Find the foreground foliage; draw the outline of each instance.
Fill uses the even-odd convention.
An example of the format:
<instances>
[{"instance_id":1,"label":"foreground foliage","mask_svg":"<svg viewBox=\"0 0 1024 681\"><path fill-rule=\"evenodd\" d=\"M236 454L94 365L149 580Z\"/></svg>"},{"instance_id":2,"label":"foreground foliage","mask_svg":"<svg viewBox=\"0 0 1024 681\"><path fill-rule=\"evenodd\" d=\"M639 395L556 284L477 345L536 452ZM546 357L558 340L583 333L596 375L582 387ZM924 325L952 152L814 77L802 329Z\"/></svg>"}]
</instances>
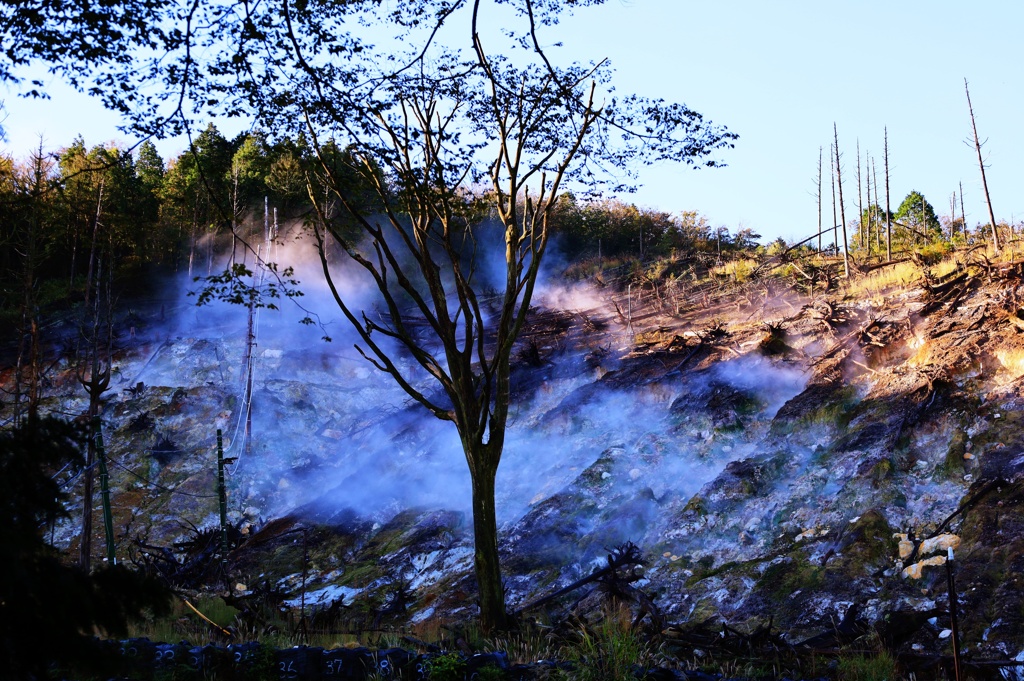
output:
<instances>
[{"instance_id":1,"label":"foreground foliage","mask_svg":"<svg viewBox=\"0 0 1024 681\"><path fill-rule=\"evenodd\" d=\"M168 594L162 584L121 566L106 566L91 575L63 563L58 551L46 543L41 530L64 514L65 493L55 480L55 472L82 465L79 447L81 433L72 425L53 419L39 419L15 430L0 432L0 543L4 548L4 560L0 562L0 666L15 678L47 678L53 664L75 668L98 661L91 637L94 631L113 636L126 634L127 624L147 609L158 613L165 612Z\"/></svg>"}]
</instances>

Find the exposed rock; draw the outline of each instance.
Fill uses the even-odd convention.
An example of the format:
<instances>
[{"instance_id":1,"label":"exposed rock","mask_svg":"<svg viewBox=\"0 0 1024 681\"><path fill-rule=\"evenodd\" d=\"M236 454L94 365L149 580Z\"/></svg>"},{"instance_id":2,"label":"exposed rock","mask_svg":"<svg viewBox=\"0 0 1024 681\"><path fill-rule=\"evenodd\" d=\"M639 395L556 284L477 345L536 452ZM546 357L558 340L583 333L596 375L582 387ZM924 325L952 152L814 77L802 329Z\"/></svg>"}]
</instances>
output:
<instances>
[{"instance_id":1,"label":"exposed rock","mask_svg":"<svg viewBox=\"0 0 1024 681\"><path fill-rule=\"evenodd\" d=\"M732 322L721 322L722 307L675 317L648 309L653 326L642 340L593 314L538 312L537 323L526 332L513 379L516 408L499 477L500 542L510 604L515 607L568 585L599 568L610 547L634 540L650 557L640 587L673 622L694 624L710 619L736 624L772 620L790 643L815 639L849 618L850 631L873 628L888 646L909 646L928 654L941 652L940 626L928 622L946 607L945 552L954 548L963 639L980 653L1014 655L1024 647L1024 461L1024 337L1006 318L1007 289L1022 294L1017 280L986 282L977 276L953 299L934 288L885 301L763 299ZM255 592L265 582L293 597L304 589L326 600L342 594L347 616L369 624L389 608L396 618L467 617L475 611L466 465L449 425L429 419L396 388L347 350L262 339L253 406L254 436L244 449L245 408L241 391L242 330L215 327L121 354L118 393L105 402L104 425L121 551L138 538L168 547L191 530L217 527L216 432L221 429L228 466L229 506L243 540L230 554L233 582ZM55 376L47 408L78 414L85 406L69 376ZM56 545L74 548L78 523L66 520L53 528ZM786 314L785 333L764 342L764 324ZM598 607L601 595L594 592L579 607Z\"/></svg>"}]
</instances>

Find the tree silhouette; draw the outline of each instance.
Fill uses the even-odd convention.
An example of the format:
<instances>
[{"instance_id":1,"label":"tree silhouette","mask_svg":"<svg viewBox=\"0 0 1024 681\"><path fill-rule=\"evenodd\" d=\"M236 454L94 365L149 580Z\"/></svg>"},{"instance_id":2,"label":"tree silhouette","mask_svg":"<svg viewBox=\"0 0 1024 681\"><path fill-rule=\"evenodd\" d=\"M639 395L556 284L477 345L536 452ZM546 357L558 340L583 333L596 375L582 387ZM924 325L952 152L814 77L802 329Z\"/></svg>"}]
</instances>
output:
<instances>
[{"instance_id":1,"label":"tree silhouette","mask_svg":"<svg viewBox=\"0 0 1024 681\"><path fill-rule=\"evenodd\" d=\"M79 447L83 433L73 426L53 418L30 419L24 426L0 433L0 543L4 548L4 560L0 562L0 664L9 678L47 678L55 665L80 672L85 664L99 662L91 637L95 629L110 635L125 635L127 622L140 616L145 608L157 613L166 613L169 593L162 584L120 566L107 566L91 574L62 562L59 552L45 542L42 530L66 514L58 472L80 469L83 462Z\"/></svg>"},{"instance_id":2,"label":"tree silhouette","mask_svg":"<svg viewBox=\"0 0 1024 681\"><path fill-rule=\"evenodd\" d=\"M306 135L317 162L303 169L325 278L340 309L358 332L360 352L434 416L453 423L459 434L472 480L476 568L483 628L503 627L506 617L497 548L493 482L501 459L510 404L510 357L529 310L560 192L567 188L587 192L630 189L640 165L666 161L715 167L714 152L731 147L736 136L681 104L616 93L607 61L559 65L543 46L557 40L557 24L575 9L600 4L605 0L416 0L383 6L375 0L260 3L183 0L159 8L144 4L138 21L119 33L104 14L100 26L71 27L92 34L112 33L114 44L139 45L129 69L118 54L83 52L94 63L94 90L112 108L124 112L138 134L171 134L191 129L195 120L213 115L250 116L274 135ZM377 288L380 313L355 307L338 284L336 264L326 256L332 244ZM500 275L488 280L481 257L491 248L505 255ZM139 21L161 28L150 37L138 36ZM241 270L227 271L212 283L220 287ZM52 37L41 29L32 34L49 47ZM412 367L395 361L398 352L412 359ZM485 214L494 217L490 230L479 223ZM420 377L432 379L435 390L422 387ZM44 19L59 23L59 17L45 12ZM112 13L133 6L114 4Z\"/></svg>"}]
</instances>

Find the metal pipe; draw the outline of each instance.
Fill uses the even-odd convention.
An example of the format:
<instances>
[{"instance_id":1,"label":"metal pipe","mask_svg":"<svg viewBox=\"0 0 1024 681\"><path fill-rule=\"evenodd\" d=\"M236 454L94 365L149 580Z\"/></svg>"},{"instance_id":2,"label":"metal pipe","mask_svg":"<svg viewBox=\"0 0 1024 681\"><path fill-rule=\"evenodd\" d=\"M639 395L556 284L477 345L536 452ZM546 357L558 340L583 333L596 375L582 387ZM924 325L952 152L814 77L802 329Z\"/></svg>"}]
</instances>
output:
<instances>
[{"instance_id":1,"label":"metal pipe","mask_svg":"<svg viewBox=\"0 0 1024 681\"><path fill-rule=\"evenodd\" d=\"M220 520L221 542L221 563L224 568L225 580L226 578L226 565L228 549L227 522L227 503L225 477L225 463L223 447L222 429L217 429L217 438L218 476L218 489Z\"/></svg>"},{"instance_id":2,"label":"metal pipe","mask_svg":"<svg viewBox=\"0 0 1024 681\"><path fill-rule=\"evenodd\" d=\"M957 612L957 598L954 577L954 555L953 548L949 546L946 564L949 606L951 625L951 635L953 651L954 673L954 677L956 681L962 681L962 672L961 668L958 623Z\"/></svg>"}]
</instances>

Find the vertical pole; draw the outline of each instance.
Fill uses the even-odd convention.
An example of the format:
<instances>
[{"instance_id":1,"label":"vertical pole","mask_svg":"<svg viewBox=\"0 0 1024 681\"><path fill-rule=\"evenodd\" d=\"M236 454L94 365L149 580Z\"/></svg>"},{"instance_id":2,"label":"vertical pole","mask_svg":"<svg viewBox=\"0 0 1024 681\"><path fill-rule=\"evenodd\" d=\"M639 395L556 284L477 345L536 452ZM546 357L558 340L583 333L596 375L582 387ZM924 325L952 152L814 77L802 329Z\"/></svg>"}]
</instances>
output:
<instances>
[{"instance_id":1,"label":"vertical pole","mask_svg":"<svg viewBox=\"0 0 1024 681\"><path fill-rule=\"evenodd\" d=\"M251 446L252 422L251 414L253 371L253 365L254 359L253 355L255 335L254 326L255 309L253 300L250 300L248 308L248 320L246 342L246 356L245 363L246 379L244 407L246 411L246 418L242 453L249 454Z\"/></svg>"},{"instance_id":2,"label":"vertical pole","mask_svg":"<svg viewBox=\"0 0 1024 681\"><path fill-rule=\"evenodd\" d=\"M226 568L228 549L227 520L227 500L224 468L225 464L223 449L222 429L217 429L218 481L218 489L220 520L221 540L221 562L226 579Z\"/></svg>"},{"instance_id":3,"label":"vertical pole","mask_svg":"<svg viewBox=\"0 0 1024 681\"><path fill-rule=\"evenodd\" d=\"M306 585L308 574L308 562L309 558L308 549L308 545L307 528L303 528L302 532L303 542L303 558L301 594L299 631L300 639L303 643L308 642L308 627L305 608L306 600Z\"/></svg>"},{"instance_id":4,"label":"vertical pole","mask_svg":"<svg viewBox=\"0 0 1024 681\"><path fill-rule=\"evenodd\" d=\"M107 560L110 565L116 565L114 533L110 498L108 469L107 469L105 452L99 418L95 418L93 424L94 436L99 465L99 472L107 554Z\"/></svg>"},{"instance_id":5,"label":"vertical pole","mask_svg":"<svg viewBox=\"0 0 1024 681\"><path fill-rule=\"evenodd\" d=\"M960 659L960 652L957 609L957 598L954 579L954 555L952 547L948 547L946 566L948 587L949 608L951 621L951 638L952 642L955 680L959 681L963 680Z\"/></svg>"}]
</instances>

